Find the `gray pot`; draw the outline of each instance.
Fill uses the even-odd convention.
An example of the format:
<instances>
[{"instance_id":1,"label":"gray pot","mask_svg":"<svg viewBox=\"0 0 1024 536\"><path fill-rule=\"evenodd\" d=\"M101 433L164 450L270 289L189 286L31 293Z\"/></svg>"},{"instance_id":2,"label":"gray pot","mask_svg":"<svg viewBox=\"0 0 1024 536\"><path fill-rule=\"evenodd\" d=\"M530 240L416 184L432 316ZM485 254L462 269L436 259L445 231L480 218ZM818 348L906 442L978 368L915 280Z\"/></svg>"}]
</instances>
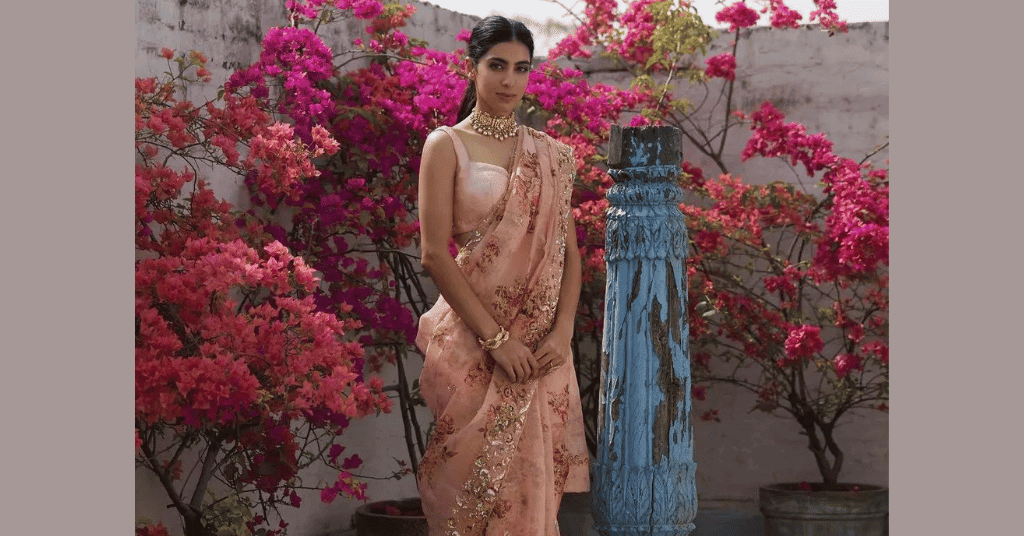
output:
<instances>
[{"instance_id":1,"label":"gray pot","mask_svg":"<svg viewBox=\"0 0 1024 536\"><path fill-rule=\"evenodd\" d=\"M765 521L765 536L887 536L888 489L880 486L860 484L840 484L844 488L852 491L802 491L797 483L781 483L760 487L759 492L759 505Z\"/></svg>"}]
</instances>

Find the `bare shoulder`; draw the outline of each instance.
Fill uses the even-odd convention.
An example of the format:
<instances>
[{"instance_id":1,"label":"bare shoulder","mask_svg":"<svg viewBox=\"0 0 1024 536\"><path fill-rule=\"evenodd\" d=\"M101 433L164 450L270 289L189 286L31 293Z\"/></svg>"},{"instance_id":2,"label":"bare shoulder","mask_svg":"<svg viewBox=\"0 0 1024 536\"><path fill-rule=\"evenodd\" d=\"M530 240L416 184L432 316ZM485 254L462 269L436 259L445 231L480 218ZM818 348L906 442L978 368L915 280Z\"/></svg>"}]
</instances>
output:
<instances>
[{"instance_id":1,"label":"bare shoulder","mask_svg":"<svg viewBox=\"0 0 1024 536\"><path fill-rule=\"evenodd\" d=\"M455 153L454 143L450 136L440 128L438 128L429 133L424 143L423 152L424 159L430 156L450 155Z\"/></svg>"}]
</instances>

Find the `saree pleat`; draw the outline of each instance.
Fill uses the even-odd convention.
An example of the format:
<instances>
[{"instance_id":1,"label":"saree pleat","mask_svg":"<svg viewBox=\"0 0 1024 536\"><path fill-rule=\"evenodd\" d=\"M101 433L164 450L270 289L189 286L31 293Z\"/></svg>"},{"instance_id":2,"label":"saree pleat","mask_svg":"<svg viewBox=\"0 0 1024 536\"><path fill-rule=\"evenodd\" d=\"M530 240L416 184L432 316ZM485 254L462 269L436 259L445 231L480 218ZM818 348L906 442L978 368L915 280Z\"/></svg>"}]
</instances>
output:
<instances>
[{"instance_id":1,"label":"saree pleat","mask_svg":"<svg viewBox=\"0 0 1024 536\"><path fill-rule=\"evenodd\" d=\"M589 458L584 439L580 400L574 368L570 362L535 380L514 383L479 345L475 336L442 298L420 320L417 344L426 356L419 388L437 421L419 469L419 489L431 536L558 536L557 509L563 492L589 490ZM563 270L575 162L569 147L529 127L520 127L517 148L505 193L472 232L455 259L476 294L500 324L533 352L553 325ZM457 147L459 174L466 171L465 151ZM447 130L457 145L461 143L454 132Z\"/></svg>"}]
</instances>

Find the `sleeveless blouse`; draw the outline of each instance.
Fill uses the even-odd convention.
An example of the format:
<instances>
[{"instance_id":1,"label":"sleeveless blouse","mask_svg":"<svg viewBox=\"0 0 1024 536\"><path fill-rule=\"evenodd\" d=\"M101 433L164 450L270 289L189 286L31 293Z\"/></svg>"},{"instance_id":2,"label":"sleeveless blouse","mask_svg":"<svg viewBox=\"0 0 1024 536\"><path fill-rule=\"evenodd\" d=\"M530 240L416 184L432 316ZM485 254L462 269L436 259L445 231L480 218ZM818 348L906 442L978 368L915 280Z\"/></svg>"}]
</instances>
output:
<instances>
[{"instance_id":1,"label":"sleeveless blouse","mask_svg":"<svg viewBox=\"0 0 1024 536\"><path fill-rule=\"evenodd\" d=\"M474 230L482 219L489 213L491 209L501 198L507 188L509 177L507 170L500 166L483 162L475 162L469 161L468 153L459 136L451 127L440 127L452 139L457 157L457 167L454 188L452 235L458 240L459 235Z\"/></svg>"}]
</instances>

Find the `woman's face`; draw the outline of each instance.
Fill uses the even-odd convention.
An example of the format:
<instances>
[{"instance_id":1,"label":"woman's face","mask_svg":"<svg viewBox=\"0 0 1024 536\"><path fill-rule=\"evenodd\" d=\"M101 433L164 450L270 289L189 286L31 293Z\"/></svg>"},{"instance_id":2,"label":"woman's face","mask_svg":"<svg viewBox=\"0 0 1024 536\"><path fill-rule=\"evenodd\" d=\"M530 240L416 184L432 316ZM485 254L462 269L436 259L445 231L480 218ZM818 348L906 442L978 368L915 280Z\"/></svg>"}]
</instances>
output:
<instances>
[{"instance_id":1,"label":"woman's face","mask_svg":"<svg viewBox=\"0 0 1024 536\"><path fill-rule=\"evenodd\" d=\"M524 94L531 67L529 51L525 45L517 41L511 41L496 44L489 49L474 67L477 101L476 107L487 113L498 116L508 116L517 108Z\"/></svg>"}]
</instances>

